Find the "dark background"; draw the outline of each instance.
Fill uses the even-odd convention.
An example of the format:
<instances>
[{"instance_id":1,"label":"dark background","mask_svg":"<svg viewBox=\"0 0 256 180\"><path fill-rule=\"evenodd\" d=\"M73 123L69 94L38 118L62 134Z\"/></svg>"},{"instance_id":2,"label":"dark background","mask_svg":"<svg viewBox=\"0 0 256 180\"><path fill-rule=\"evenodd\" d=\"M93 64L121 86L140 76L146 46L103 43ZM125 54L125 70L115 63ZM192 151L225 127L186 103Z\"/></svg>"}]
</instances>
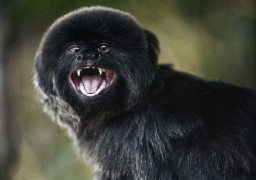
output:
<instances>
[{"instance_id":1,"label":"dark background","mask_svg":"<svg viewBox=\"0 0 256 180\"><path fill-rule=\"evenodd\" d=\"M176 69L189 72L210 79L227 81L247 86L256 87L255 28L256 21L254 0L161 0L76 0L44 0L40 1L28 0L0 0L0 180L12 179L17 180L50 180L91 179L90 167L84 164L81 157L76 154L76 150L65 132L55 124L51 122L50 118L43 113L41 105L36 101L36 94L32 84L33 66L34 56L44 31L56 18L74 9L84 6L99 5L112 7L127 11L134 15L144 27L152 31L159 37L161 48L160 63L173 63Z\"/></svg>"}]
</instances>

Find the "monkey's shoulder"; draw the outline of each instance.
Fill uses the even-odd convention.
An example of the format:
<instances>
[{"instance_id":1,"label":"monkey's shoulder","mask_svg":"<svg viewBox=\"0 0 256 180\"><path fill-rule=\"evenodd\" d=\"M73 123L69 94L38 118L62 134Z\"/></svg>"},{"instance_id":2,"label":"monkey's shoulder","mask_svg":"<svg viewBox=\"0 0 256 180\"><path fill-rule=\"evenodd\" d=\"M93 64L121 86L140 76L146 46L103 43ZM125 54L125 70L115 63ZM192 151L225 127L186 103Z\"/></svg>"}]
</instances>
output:
<instances>
[{"instance_id":1,"label":"monkey's shoulder","mask_svg":"<svg viewBox=\"0 0 256 180\"><path fill-rule=\"evenodd\" d=\"M188 73L178 71L167 65L159 65L157 69L156 75L149 92L151 98L158 102L174 103L175 104L180 103L181 105L185 105L189 104L193 107L194 106L202 105L221 106L249 106L256 111L256 91L255 89L237 85L226 82L221 81L217 81L207 80L193 75Z\"/></svg>"}]
</instances>

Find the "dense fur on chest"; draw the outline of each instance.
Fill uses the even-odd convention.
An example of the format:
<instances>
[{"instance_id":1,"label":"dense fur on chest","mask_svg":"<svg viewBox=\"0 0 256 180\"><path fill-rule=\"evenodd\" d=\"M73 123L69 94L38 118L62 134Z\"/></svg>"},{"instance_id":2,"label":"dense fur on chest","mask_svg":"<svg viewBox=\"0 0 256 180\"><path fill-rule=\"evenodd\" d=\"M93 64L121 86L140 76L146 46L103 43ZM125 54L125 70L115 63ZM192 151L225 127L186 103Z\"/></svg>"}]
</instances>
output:
<instances>
[{"instance_id":1,"label":"dense fur on chest","mask_svg":"<svg viewBox=\"0 0 256 180\"><path fill-rule=\"evenodd\" d=\"M167 65L157 65L157 56L159 52L158 41L154 34L145 29L129 14L113 9L98 7L80 9L58 19L47 31L44 36L36 55L34 83L40 94L46 110L58 124L67 128L81 151L88 156L95 168L95 176L99 179L131 179L164 180L211 179L215 180L222 179L256 179L256 90L220 82L213 82L204 80L185 73L179 72Z\"/></svg>"}]
</instances>

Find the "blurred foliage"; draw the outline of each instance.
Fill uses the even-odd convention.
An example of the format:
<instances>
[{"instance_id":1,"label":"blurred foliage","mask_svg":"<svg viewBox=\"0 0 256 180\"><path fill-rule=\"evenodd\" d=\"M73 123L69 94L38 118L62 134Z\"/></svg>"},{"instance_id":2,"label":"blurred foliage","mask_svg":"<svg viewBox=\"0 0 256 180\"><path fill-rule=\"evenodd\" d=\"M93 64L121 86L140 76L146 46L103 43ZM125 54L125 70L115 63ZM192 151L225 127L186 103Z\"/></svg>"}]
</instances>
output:
<instances>
[{"instance_id":1,"label":"blurred foliage","mask_svg":"<svg viewBox=\"0 0 256 180\"><path fill-rule=\"evenodd\" d=\"M41 105L36 100L32 82L32 72L34 55L44 31L56 18L74 9L85 6L100 5L116 8L130 12L139 20L144 27L154 32L159 37L161 48L160 63L173 63L177 69L185 71L212 79L219 79L249 86L256 86L255 33L255 0L195 0L191 1L183 0L111 0L75 0L71 1L63 0L45 0L41 1L25 0L9 0L10 19L17 34L16 47L10 54L9 72L8 77L10 77L9 83L13 90L12 99L12 106L15 110L14 115L22 131L21 140L20 158L13 172L13 180L48 180L91 179L90 168L83 163L82 159L78 154L64 131L51 122L49 117L42 113Z\"/></svg>"},{"instance_id":2,"label":"blurred foliage","mask_svg":"<svg viewBox=\"0 0 256 180\"><path fill-rule=\"evenodd\" d=\"M61 14L63 14L73 9L84 6L101 4L102 5L106 5L120 3L121 1L114 0L110 1L98 0L92 1L72 0L74 1L62 0L55 1L49 0L40 1L26 0L11 0L10 3L10 8L11 6L13 16L17 22L23 24L21 25L36 24L40 24L45 23L53 18L54 19Z\"/></svg>"}]
</instances>

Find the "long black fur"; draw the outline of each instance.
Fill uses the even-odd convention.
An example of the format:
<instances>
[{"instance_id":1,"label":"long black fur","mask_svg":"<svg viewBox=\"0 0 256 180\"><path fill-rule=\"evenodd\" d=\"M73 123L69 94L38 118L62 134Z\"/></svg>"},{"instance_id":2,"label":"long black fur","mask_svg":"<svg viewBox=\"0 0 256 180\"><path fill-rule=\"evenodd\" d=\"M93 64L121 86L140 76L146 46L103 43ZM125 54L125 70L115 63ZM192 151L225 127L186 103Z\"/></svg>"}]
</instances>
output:
<instances>
[{"instance_id":1,"label":"long black fur","mask_svg":"<svg viewBox=\"0 0 256 180\"><path fill-rule=\"evenodd\" d=\"M92 7L79 9L60 18L48 29L43 38L36 55L34 83L39 91L47 113L62 126L68 129L82 153L86 155L94 166L95 174L98 179L105 180L115 179L140 180L256 180L256 91L248 88L217 81L207 81L189 74L177 71L167 65L157 65L157 58L159 51L158 41L154 34L145 29L129 14L121 11L100 7ZM112 48L109 53L101 54L101 60L93 62L95 66L106 67L114 70L117 74L117 81L110 87L109 91L93 99L78 94L73 90L68 81L69 73L76 68L77 62L75 57L66 53L66 48L71 44L84 44L92 47L101 41L110 43Z\"/></svg>"}]
</instances>

